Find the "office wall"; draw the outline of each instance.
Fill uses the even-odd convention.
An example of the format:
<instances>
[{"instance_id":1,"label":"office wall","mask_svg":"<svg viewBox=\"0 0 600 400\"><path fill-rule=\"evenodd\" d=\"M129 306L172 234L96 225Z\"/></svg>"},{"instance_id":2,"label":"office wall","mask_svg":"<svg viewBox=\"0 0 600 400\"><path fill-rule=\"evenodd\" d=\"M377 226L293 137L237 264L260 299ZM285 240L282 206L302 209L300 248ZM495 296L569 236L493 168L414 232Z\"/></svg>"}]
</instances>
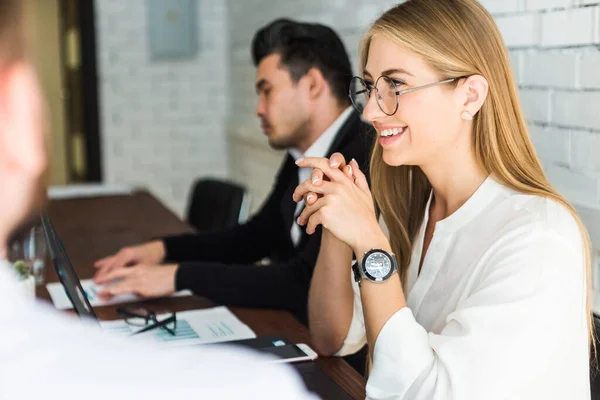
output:
<instances>
[{"instance_id":1,"label":"office wall","mask_svg":"<svg viewBox=\"0 0 600 400\"><path fill-rule=\"evenodd\" d=\"M224 132L229 72L226 0L198 1L198 36L200 49L196 57L186 60L152 61L148 49L146 0L100 0L95 2L97 31L102 151L104 180L109 183L121 183L147 187L180 216L184 210L190 185L195 178L202 175L226 177L228 169L227 141Z\"/></svg>"},{"instance_id":2,"label":"office wall","mask_svg":"<svg viewBox=\"0 0 600 400\"><path fill-rule=\"evenodd\" d=\"M580 0L486 0L482 2L495 17L510 51L515 73L519 83L521 99L530 125L532 138L552 183L578 208L590 230L596 248L600 248L600 53L600 1ZM356 66L356 54L358 39L371 22L383 11L398 1L346 0L307 0L302 2L262 0L241 1L229 0L229 16L231 31L232 89L232 103L233 117L228 127L231 143L231 173L235 178L248 182L255 196L254 207L258 205L268 190L282 154L269 150L253 114L255 102L252 80L254 75L248 48L253 31L274 18L283 16L326 23L334 27L343 38Z\"/></svg>"}]
</instances>

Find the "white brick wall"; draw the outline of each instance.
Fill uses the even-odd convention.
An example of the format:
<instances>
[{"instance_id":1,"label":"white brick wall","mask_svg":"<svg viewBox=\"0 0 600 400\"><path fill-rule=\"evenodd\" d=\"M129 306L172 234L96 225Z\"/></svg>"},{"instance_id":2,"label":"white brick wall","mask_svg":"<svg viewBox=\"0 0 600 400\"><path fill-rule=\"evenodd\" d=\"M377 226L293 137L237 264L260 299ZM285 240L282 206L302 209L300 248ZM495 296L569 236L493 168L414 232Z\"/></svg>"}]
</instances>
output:
<instances>
[{"instance_id":1,"label":"white brick wall","mask_svg":"<svg viewBox=\"0 0 600 400\"><path fill-rule=\"evenodd\" d=\"M523 108L530 122L533 121L540 123L548 123L551 118L551 107L552 91L545 89L530 89L522 88L520 94Z\"/></svg>"},{"instance_id":2,"label":"white brick wall","mask_svg":"<svg viewBox=\"0 0 600 400\"><path fill-rule=\"evenodd\" d=\"M533 11L541 10L545 10L559 8L566 8L572 5L574 1L572 0L527 0L527 10L535 10ZM493 13L495 11L489 10Z\"/></svg>"},{"instance_id":3,"label":"white brick wall","mask_svg":"<svg viewBox=\"0 0 600 400\"><path fill-rule=\"evenodd\" d=\"M541 14L541 43L542 47L563 47L594 44L598 43L597 27L595 26L599 8L596 6L591 7L571 8L548 12Z\"/></svg>"},{"instance_id":4,"label":"white brick wall","mask_svg":"<svg viewBox=\"0 0 600 400\"><path fill-rule=\"evenodd\" d=\"M567 52L561 51L543 51L545 52L530 51L529 53L523 52L527 65L522 67L522 77L521 84L525 83L529 86L534 86L542 88L575 88L577 81L578 71L577 71L580 54L576 51L571 51Z\"/></svg>"},{"instance_id":5,"label":"white brick wall","mask_svg":"<svg viewBox=\"0 0 600 400\"><path fill-rule=\"evenodd\" d=\"M514 13L522 10L524 6L523 3L525 2L522 0L504 0L506 1L498 0L482 0L481 2L491 13L498 14Z\"/></svg>"},{"instance_id":6,"label":"white brick wall","mask_svg":"<svg viewBox=\"0 0 600 400\"><path fill-rule=\"evenodd\" d=\"M568 166L571 162L571 134L567 133L560 129L538 125L530 125L530 135L539 157L544 165L552 164L562 166Z\"/></svg>"},{"instance_id":7,"label":"white brick wall","mask_svg":"<svg viewBox=\"0 0 600 400\"><path fill-rule=\"evenodd\" d=\"M521 89L521 100L531 127L532 138L551 181L580 211L591 233L595 247L600 249L600 98L600 0L481 0L495 17L511 54L514 71ZM231 37L232 87L236 90L231 95L233 114L227 128L232 145L230 169L232 176L247 183L254 194L254 209L258 206L269 188L282 154L269 150L254 115L255 97L252 87L254 69L250 63L249 44L255 30L276 17L291 17L301 20L313 20L328 23L342 36L356 68L358 40L371 21L382 11L397 3L397 1L367 0L305 0L301 2L265 0L229 0L229 18ZM241 161L240 154L245 154L249 157Z\"/></svg>"},{"instance_id":8,"label":"white brick wall","mask_svg":"<svg viewBox=\"0 0 600 400\"><path fill-rule=\"evenodd\" d=\"M600 91L573 91L569 92L555 91L552 101L553 117L553 122L558 125L567 126L572 126L594 130L600 130Z\"/></svg>"},{"instance_id":9,"label":"white brick wall","mask_svg":"<svg viewBox=\"0 0 600 400\"><path fill-rule=\"evenodd\" d=\"M506 43L512 48L534 46L539 43L539 16L535 14L512 14L508 15L502 15L496 18L496 21Z\"/></svg>"},{"instance_id":10,"label":"white brick wall","mask_svg":"<svg viewBox=\"0 0 600 400\"><path fill-rule=\"evenodd\" d=\"M580 60L580 83L581 87L589 89L600 89L600 75L599 71L600 67L600 53L595 48L592 53L583 54Z\"/></svg>"},{"instance_id":11,"label":"white brick wall","mask_svg":"<svg viewBox=\"0 0 600 400\"><path fill-rule=\"evenodd\" d=\"M180 216L187 202L187 192L193 180L201 175L226 176L228 167L227 139L224 135L229 73L229 57L226 0L198 1L199 52L194 59L177 61L152 61L148 52L146 0L102 0L96 2L96 14L99 70L99 83L104 181L111 183L124 183L148 188Z\"/></svg>"}]
</instances>

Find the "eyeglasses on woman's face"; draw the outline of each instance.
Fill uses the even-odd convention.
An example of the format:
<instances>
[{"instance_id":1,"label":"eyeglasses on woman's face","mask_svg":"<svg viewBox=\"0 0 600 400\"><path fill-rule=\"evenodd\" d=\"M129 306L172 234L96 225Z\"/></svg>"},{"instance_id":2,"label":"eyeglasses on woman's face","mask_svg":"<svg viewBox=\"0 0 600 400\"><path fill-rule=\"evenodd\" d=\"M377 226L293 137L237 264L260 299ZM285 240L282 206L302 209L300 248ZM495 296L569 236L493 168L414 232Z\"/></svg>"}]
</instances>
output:
<instances>
[{"instance_id":1,"label":"eyeglasses on woman's face","mask_svg":"<svg viewBox=\"0 0 600 400\"><path fill-rule=\"evenodd\" d=\"M376 80L375 84L360 77L356 76L351 79L349 94L350 100L357 111L362 114L373 92L375 93L376 102L383 113L389 116L394 115L398 109L398 101L399 97L405 94L413 92L431 87L449 83L459 80L466 77L451 78L436 82L416 87L403 90L397 88L404 83L387 76L381 76Z\"/></svg>"}]
</instances>

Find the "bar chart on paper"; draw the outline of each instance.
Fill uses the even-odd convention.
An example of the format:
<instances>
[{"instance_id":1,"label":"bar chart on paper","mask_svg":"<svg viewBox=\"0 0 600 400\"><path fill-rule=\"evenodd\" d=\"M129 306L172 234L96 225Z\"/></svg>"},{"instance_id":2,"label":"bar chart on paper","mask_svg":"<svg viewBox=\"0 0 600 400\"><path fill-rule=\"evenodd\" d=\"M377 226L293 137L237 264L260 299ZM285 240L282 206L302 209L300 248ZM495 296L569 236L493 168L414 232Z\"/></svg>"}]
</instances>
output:
<instances>
[{"instance_id":1,"label":"bar chart on paper","mask_svg":"<svg viewBox=\"0 0 600 400\"><path fill-rule=\"evenodd\" d=\"M255 338L255 334L248 326L243 323L226 307L217 307L209 309L177 312L177 323L174 336L164 329L154 329L139 335L143 337L150 338L166 346L176 346L213 343ZM129 325L122 320L115 321L105 321L101 323L103 330L121 336L129 336L141 327ZM159 315L158 319L166 317Z\"/></svg>"}]
</instances>

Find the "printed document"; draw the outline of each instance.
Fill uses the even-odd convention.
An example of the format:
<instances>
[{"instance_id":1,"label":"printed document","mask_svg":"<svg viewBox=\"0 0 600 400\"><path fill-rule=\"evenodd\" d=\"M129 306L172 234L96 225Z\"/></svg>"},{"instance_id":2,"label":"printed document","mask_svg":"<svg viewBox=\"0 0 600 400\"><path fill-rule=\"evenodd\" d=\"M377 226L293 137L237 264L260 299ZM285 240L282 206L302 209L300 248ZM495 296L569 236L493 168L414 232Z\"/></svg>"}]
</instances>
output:
<instances>
[{"instance_id":1,"label":"printed document","mask_svg":"<svg viewBox=\"0 0 600 400\"><path fill-rule=\"evenodd\" d=\"M133 336L148 338L166 346L178 346L224 342L245 339L256 338L255 334L247 325L242 322L226 307L222 306L207 309L176 312L175 336L171 334L166 330L158 328ZM107 332L126 337L142 327L129 325L124 319L114 321L101 321L101 327ZM159 321L170 316L170 314L158 314L157 318Z\"/></svg>"}]
</instances>

